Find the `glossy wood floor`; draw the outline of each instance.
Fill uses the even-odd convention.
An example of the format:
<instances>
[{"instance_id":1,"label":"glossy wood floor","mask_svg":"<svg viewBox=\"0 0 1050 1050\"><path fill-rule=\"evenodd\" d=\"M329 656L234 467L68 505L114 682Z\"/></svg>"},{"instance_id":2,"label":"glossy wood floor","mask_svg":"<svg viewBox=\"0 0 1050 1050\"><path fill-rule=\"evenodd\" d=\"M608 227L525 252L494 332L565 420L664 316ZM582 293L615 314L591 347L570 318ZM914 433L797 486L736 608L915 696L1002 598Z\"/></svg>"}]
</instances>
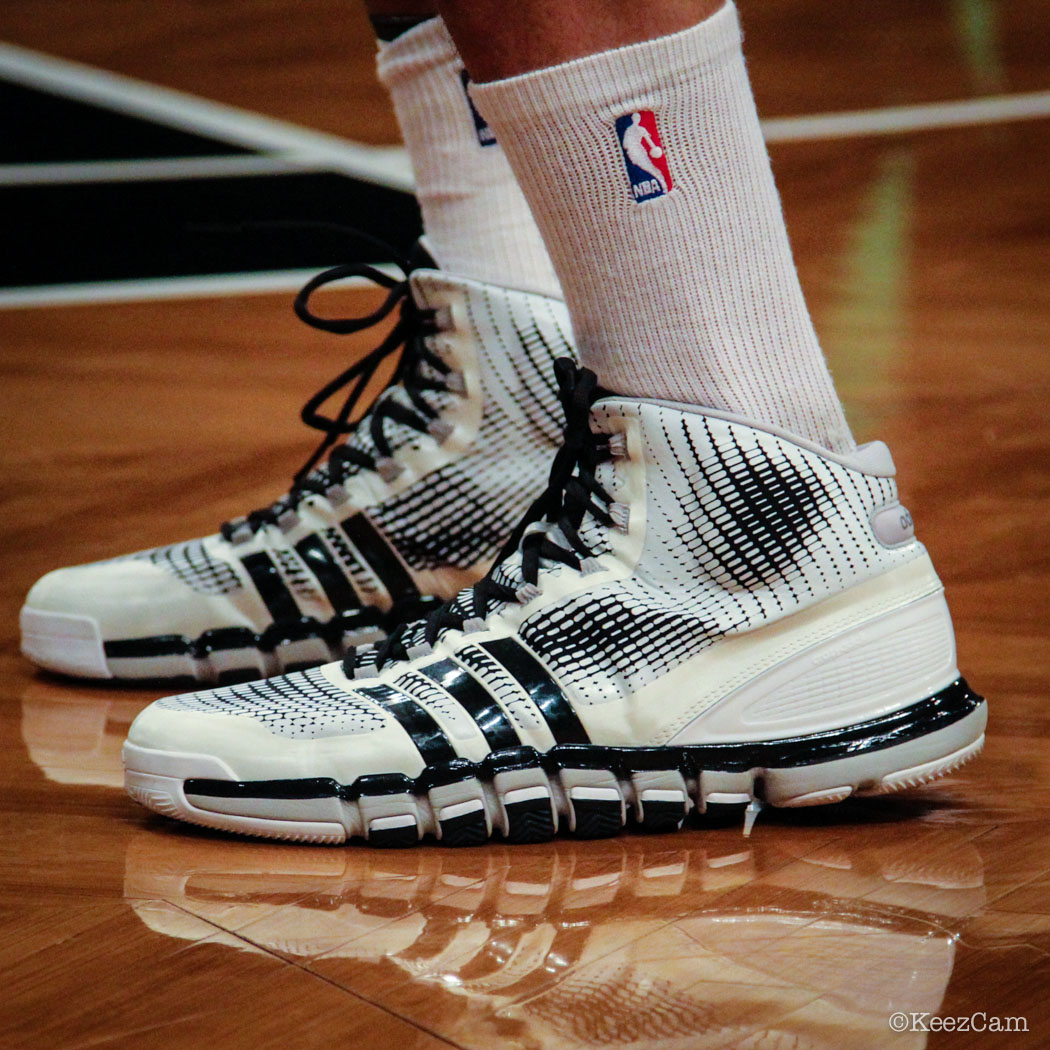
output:
<instances>
[{"instance_id":1,"label":"glossy wood floor","mask_svg":"<svg viewBox=\"0 0 1050 1050\"><path fill-rule=\"evenodd\" d=\"M1050 429L1050 203L1050 120L778 147L772 153L806 290L859 438L885 437L898 457L902 490L947 585L965 674L993 703L986 754L955 777L907 795L798 813L763 813L750 840L736 824L656 837L455 852L431 846L401 853L249 843L152 819L121 795L119 748L129 721L160 692L76 684L36 674L17 654L16 615L26 588L46 569L196 535L279 492L310 444L296 421L297 405L368 342L321 336L298 325L284 296L2 312L3 500L0 587L0 1047L36 1050L87 1048L454 1047L810 1048L1039 1047L1050 1045ZM831 5L794 1L754 9L749 41L757 90L769 115L1050 88L1050 14L1037 2ZM254 40L239 67L239 83L256 85L241 102L264 108L265 84L312 83L284 116L307 121L318 83L366 83L362 57L347 71L326 44L305 56ZM1027 1034L891 1033L894 1012L1026 1017ZM113 21L117 4L48 4L54 50L87 58L104 45L86 10ZM11 0L3 14L17 41L47 36L39 4ZM243 18L246 4L158 5L184 29L201 8ZM128 46L122 67L150 76L149 56ZM898 49L875 23L899 17ZM133 28L109 40L114 69ZM278 27L281 4L265 4L260 24ZM331 18L341 7L284 4ZM170 48L152 76L166 80Z\"/></svg>"}]
</instances>

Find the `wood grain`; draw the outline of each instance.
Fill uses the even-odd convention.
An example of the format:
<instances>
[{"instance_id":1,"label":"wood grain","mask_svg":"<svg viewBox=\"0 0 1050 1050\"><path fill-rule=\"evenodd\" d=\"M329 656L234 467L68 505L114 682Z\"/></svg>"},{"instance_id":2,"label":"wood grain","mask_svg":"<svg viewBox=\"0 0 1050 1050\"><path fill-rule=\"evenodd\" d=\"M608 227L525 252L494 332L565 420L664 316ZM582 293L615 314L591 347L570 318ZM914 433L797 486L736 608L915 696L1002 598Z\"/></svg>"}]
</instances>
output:
<instances>
[{"instance_id":1,"label":"wood grain","mask_svg":"<svg viewBox=\"0 0 1050 1050\"><path fill-rule=\"evenodd\" d=\"M898 460L902 492L948 586L964 672L993 705L986 755L956 776L916 793L811 812L763 814L750 841L733 824L669 836L454 852L431 847L398 854L251 843L181 828L148 816L120 794L119 746L131 718L159 692L78 685L37 674L17 655L16 616L25 589L46 569L199 534L282 491L312 442L296 416L302 400L372 342L323 336L297 324L285 296L10 311L0 314L3 534L0 540L0 949L6 981L0 1008L0 1045L27 1050L91 1047L382 1047L921 1048L926 1036L891 1034L886 1019L893 1010L1027 1015L1028 1034L930 1035L930 1047L1045 1047L1049 1032L1050 850L1050 660L1050 354L1050 121L878 139L776 147L773 158L806 291L859 438L886 437ZM393 130L370 80L370 59L341 4L221 4L157 4L136 25L116 3L10 2L1 15L8 37L324 127L381 139ZM951 97L975 91L952 20L965 5L745 5L752 18L752 72L773 113ZM1046 7L1022 2L994 5L1004 90L1046 87ZM798 28L803 12L836 31L826 39ZM896 36L878 36L872 23L896 20Z\"/></svg>"}]
</instances>

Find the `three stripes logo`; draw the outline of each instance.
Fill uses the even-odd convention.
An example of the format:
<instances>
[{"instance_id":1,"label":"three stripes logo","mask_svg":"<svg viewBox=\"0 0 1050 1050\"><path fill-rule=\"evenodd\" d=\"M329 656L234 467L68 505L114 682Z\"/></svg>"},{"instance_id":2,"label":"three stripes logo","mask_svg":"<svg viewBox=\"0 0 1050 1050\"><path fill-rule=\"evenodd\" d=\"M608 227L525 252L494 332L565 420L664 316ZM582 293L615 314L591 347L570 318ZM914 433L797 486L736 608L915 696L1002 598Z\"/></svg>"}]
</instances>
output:
<instances>
[{"instance_id":1,"label":"three stripes logo","mask_svg":"<svg viewBox=\"0 0 1050 1050\"><path fill-rule=\"evenodd\" d=\"M419 597L419 592L409 572L389 543L363 514L357 513L341 523L342 530L360 556L376 576L393 602L410 600ZM289 623L299 620L303 615L280 570L267 553L259 552L242 557L242 563L275 623ZM312 573L335 609L348 609L361 606L360 602L338 563L318 536L308 536L297 545L296 552Z\"/></svg>"},{"instance_id":2,"label":"three stripes logo","mask_svg":"<svg viewBox=\"0 0 1050 1050\"><path fill-rule=\"evenodd\" d=\"M546 723L556 744L588 744L590 740L578 716L558 683L534 656L514 638L502 638L479 643L497 667L510 676ZM480 680L451 659L445 658L419 668L420 673L441 689L469 715L494 751L520 746L522 742L513 724L498 702ZM400 680L395 687L383 684L357 686L358 691L383 707L400 723L427 764L450 762L459 757L454 745L420 698L411 694Z\"/></svg>"}]
</instances>

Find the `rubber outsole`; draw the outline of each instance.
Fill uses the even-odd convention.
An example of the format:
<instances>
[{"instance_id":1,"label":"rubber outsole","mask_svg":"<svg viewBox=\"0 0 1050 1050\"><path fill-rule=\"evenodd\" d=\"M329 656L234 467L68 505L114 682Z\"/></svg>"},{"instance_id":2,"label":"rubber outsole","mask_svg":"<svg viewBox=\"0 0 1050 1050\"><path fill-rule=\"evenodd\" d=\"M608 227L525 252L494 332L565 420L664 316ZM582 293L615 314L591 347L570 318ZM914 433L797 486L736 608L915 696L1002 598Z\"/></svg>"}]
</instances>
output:
<instances>
[{"instance_id":1,"label":"rubber outsole","mask_svg":"<svg viewBox=\"0 0 1050 1050\"><path fill-rule=\"evenodd\" d=\"M414 780L400 774L363 777L347 787L329 779L243 782L180 774L180 755L125 745L126 789L131 797L153 811L194 824L241 834L294 841L337 844L359 837L378 847L416 846L427 834L449 846L479 845L497 835L510 844L546 841L562 830L581 838L611 837L630 825L655 833L680 830L691 812L704 812L711 805L759 800L781 808L831 804L852 796L878 795L919 786L957 769L981 751L988 705L961 680L952 685L955 707L916 735L869 733L867 746L848 747L852 731L883 724L877 720L832 735L848 743L837 752L823 748L832 734L758 744L635 748L561 747L542 755L528 747L495 753L478 765L459 759L441 769L431 768ZM748 763L755 758L775 758L780 764ZM731 759L725 760L726 748L740 748ZM792 754L799 760L792 765L782 761Z\"/></svg>"},{"instance_id":2,"label":"rubber outsole","mask_svg":"<svg viewBox=\"0 0 1050 1050\"><path fill-rule=\"evenodd\" d=\"M43 669L68 676L121 681L192 682L211 685L278 676L342 658L349 647L382 640L393 626L425 616L441 603L438 599L421 598L386 611L367 607L343 613L325 622L306 617L289 622L275 622L259 634L246 627L216 628L192 639L180 634L105 640L97 620L88 616L22 608L22 654Z\"/></svg>"}]
</instances>

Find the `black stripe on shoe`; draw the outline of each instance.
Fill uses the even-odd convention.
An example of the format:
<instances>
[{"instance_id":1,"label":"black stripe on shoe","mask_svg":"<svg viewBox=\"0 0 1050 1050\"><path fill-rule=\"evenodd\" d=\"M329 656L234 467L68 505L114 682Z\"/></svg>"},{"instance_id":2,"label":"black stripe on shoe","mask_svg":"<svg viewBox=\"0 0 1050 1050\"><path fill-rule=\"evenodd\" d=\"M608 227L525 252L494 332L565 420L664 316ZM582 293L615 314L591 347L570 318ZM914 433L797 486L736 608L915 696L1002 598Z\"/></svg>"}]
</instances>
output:
<instances>
[{"instance_id":1,"label":"black stripe on shoe","mask_svg":"<svg viewBox=\"0 0 1050 1050\"><path fill-rule=\"evenodd\" d=\"M334 611L337 612L360 607L360 602L355 591L335 559L318 535L309 535L299 542L295 549L320 584Z\"/></svg>"},{"instance_id":2,"label":"black stripe on shoe","mask_svg":"<svg viewBox=\"0 0 1050 1050\"><path fill-rule=\"evenodd\" d=\"M291 621L301 617L301 611L271 558L264 551L244 556L241 561L273 619L277 621Z\"/></svg>"},{"instance_id":3,"label":"black stripe on shoe","mask_svg":"<svg viewBox=\"0 0 1050 1050\"><path fill-rule=\"evenodd\" d=\"M419 591L398 554L364 514L358 512L340 523L345 534L364 560L379 579L394 602L419 597Z\"/></svg>"},{"instance_id":4,"label":"black stripe on shoe","mask_svg":"<svg viewBox=\"0 0 1050 1050\"><path fill-rule=\"evenodd\" d=\"M404 693L385 685L357 687L357 692L370 698L390 712L410 737L424 760L429 765L453 761L458 757L447 736L428 711L413 698Z\"/></svg>"},{"instance_id":5,"label":"black stripe on shoe","mask_svg":"<svg viewBox=\"0 0 1050 1050\"><path fill-rule=\"evenodd\" d=\"M557 744L589 744L590 739L573 708L557 683L532 654L512 637L478 643L486 651L511 674L529 696L545 720Z\"/></svg>"},{"instance_id":6,"label":"black stripe on shoe","mask_svg":"<svg viewBox=\"0 0 1050 1050\"><path fill-rule=\"evenodd\" d=\"M417 669L455 699L470 715L478 726L492 751L521 746L521 740L508 717L498 703L474 677L450 659L444 659Z\"/></svg>"}]
</instances>

